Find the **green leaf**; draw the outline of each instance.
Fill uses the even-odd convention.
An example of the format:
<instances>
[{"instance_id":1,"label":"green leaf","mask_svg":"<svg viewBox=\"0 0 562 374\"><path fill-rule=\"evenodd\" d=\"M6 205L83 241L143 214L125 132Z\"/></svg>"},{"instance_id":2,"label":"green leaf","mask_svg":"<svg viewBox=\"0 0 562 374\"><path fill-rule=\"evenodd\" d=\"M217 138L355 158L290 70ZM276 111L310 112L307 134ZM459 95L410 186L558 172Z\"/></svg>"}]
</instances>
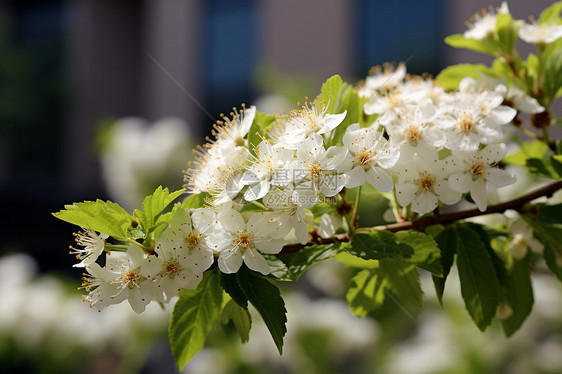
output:
<instances>
[{"instance_id":1,"label":"green leaf","mask_svg":"<svg viewBox=\"0 0 562 374\"><path fill-rule=\"evenodd\" d=\"M341 124L335 128L329 145L334 145L339 144L349 126L354 123L359 123L362 117L364 100L360 97L354 87L347 83L344 83L341 88L336 100L333 112L333 114L337 114L347 112L345 117Z\"/></svg>"},{"instance_id":2,"label":"green leaf","mask_svg":"<svg viewBox=\"0 0 562 374\"><path fill-rule=\"evenodd\" d=\"M286 264L287 268L287 277L293 281L297 281L305 271L313 265L320 262L334 257L339 253L340 249L341 243L333 243L329 244L308 246L292 254L281 256L280 260Z\"/></svg>"},{"instance_id":3,"label":"green leaf","mask_svg":"<svg viewBox=\"0 0 562 374\"><path fill-rule=\"evenodd\" d=\"M454 235L456 239L457 264L461 287L461 292L467 309L472 318L480 330L484 331L494 317L499 300L499 284L493 264L489 254L484 245L475 231L465 226L459 226L454 229Z\"/></svg>"},{"instance_id":4,"label":"green leaf","mask_svg":"<svg viewBox=\"0 0 562 374\"><path fill-rule=\"evenodd\" d=\"M534 301L531 280L529 255L521 261L515 261L511 270L506 294L508 303L513 311L512 315L506 319L502 320L503 328L506 336L510 336L519 329L531 311Z\"/></svg>"},{"instance_id":5,"label":"green leaf","mask_svg":"<svg viewBox=\"0 0 562 374\"><path fill-rule=\"evenodd\" d=\"M456 34L448 36L444 39L445 43L453 47L459 48L463 48L486 54L490 55L494 55L496 51L494 45L487 40L478 40L469 38L465 38L462 34Z\"/></svg>"},{"instance_id":6,"label":"green leaf","mask_svg":"<svg viewBox=\"0 0 562 374\"><path fill-rule=\"evenodd\" d=\"M392 294L391 300L399 304L401 308L405 308L403 304L413 305L417 307L421 307L423 303L422 292L419 277L414 264L410 264L403 260L388 259L379 261L379 267L375 269L364 270L360 272L352 278L350 287L346 296L350 308L354 314L360 317L365 317L368 313L376 310L382 306L388 292Z\"/></svg>"},{"instance_id":7,"label":"green leaf","mask_svg":"<svg viewBox=\"0 0 562 374\"><path fill-rule=\"evenodd\" d=\"M289 272L286 264L274 255L272 254L262 254L266 260L269 266L271 271L266 277L278 281L293 281L293 279L289 277Z\"/></svg>"},{"instance_id":8,"label":"green leaf","mask_svg":"<svg viewBox=\"0 0 562 374\"><path fill-rule=\"evenodd\" d=\"M414 254L407 260L410 262L423 269L428 271L437 276L443 276L443 268L441 262L441 254L436 242L430 236L420 232L408 230L410 231L405 231L397 232L396 236L399 242L408 245L414 249Z\"/></svg>"},{"instance_id":9,"label":"green leaf","mask_svg":"<svg viewBox=\"0 0 562 374\"><path fill-rule=\"evenodd\" d=\"M536 206L538 209L537 221L544 224L562 224L562 204L549 205L542 203L536 204Z\"/></svg>"},{"instance_id":10,"label":"green leaf","mask_svg":"<svg viewBox=\"0 0 562 374\"><path fill-rule=\"evenodd\" d=\"M550 103L558 94L559 89L562 87L562 38L550 44L545 48L543 55L544 72L543 73L542 88L548 103Z\"/></svg>"},{"instance_id":11,"label":"green leaf","mask_svg":"<svg viewBox=\"0 0 562 374\"><path fill-rule=\"evenodd\" d=\"M142 204L142 213L138 216L142 217L142 224L147 232L152 231L155 225L157 218L163 210L182 194L186 191L183 189L170 193L167 187L163 189L160 185L152 195L146 197Z\"/></svg>"},{"instance_id":12,"label":"green leaf","mask_svg":"<svg viewBox=\"0 0 562 374\"><path fill-rule=\"evenodd\" d=\"M201 193L197 194L192 194L182 203L182 207L186 209L196 209L204 207L206 204L205 199L209 198L211 196L207 193Z\"/></svg>"},{"instance_id":13,"label":"green leaf","mask_svg":"<svg viewBox=\"0 0 562 374\"><path fill-rule=\"evenodd\" d=\"M379 267L379 260L366 260L361 258L345 252L348 246L342 246L343 251L337 254L335 258L339 262L349 267L365 269L375 269Z\"/></svg>"},{"instance_id":14,"label":"green leaf","mask_svg":"<svg viewBox=\"0 0 562 374\"><path fill-rule=\"evenodd\" d=\"M321 88L321 93L318 98L316 102L321 103L327 106L327 113L333 114L337 99L341 88L344 83L342 79L339 75L334 75L326 80L323 84Z\"/></svg>"},{"instance_id":15,"label":"green leaf","mask_svg":"<svg viewBox=\"0 0 562 374\"><path fill-rule=\"evenodd\" d=\"M267 133L272 123L276 121L276 117L256 110L255 118L250 128L248 135L248 146L251 153L255 156L255 148L261 143L262 139L267 137Z\"/></svg>"},{"instance_id":16,"label":"green leaf","mask_svg":"<svg viewBox=\"0 0 562 374\"><path fill-rule=\"evenodd\" d=\"M526 160L526 167L532 174L543 177L560 180L562 179L562 156L558 155L554 155L549 157L539 158L530 158Z\"/></svg>"},{"instance_id":17,"label":"green leaf","mask_svg":"<svg viewBox=\"0 0 562 374\"><path fill-rule=\"evenodd\" d=\"M488 69L485 65L481 64L458 64L456 65L452 65L444 69L437 75L436 80L437 84L442 87L448 90L454 90L458 89L459 84L462 79L466 77L478 78L479 73L484 72Z\"/></svg>"},{"instance_id":18,"label":"green leaf","mask_svg":"<svg viewBox=\"0 0 562 374\"><path fill-rule=\"evenodd\" d=\"M248 306L248 300L242 289L239 284L236 274L230 274L220 273L220 284L222 288L232 299L237 304L241 307L246 309Z\"/></svg>"},{"instance_id":19,"label":"green leaf","mask_svg":"<svg viewBox=\"0 0 562 374\"><path fill-rule=\"evenodd\" d=\"M504 51L508 53L512 52L515 47L515 45L517 38L517 29L515 26L512 16L508 13L501 13L497 15L496 24L496 32L498 36L498 41L500 48Z\"/></svg>"},{"instance_id":20,"label":"green leaf","mask_svg":"<svg viewBox=\"0 0 562 374\"><path fill-rule=\"evenodd\" d=\"M542 158L549 149L548 145L543 142L538 140L535 140L531 142L526 142L521 144L519 151L513 154L507 156L501 161L511 164L525 165L527 158Z\"/></svg>"},{"instance_id":21,"label":"green leaf","mask_svg":"<svg viewBox=\"0 0 562 374\"><path fill-rule=\"evenodd\" d=\"M562 155L562 140L556 140L556 152L558 155Z\"/></svg>"},{"instance_id":22,"label":"green leaf","mask_svg":"<svg viewBox=\"0 0 562 374\"><path fill-rule=\"evenodd\" d=\"M547 24L551 25L562 24L562 20L561 16L562 10L562 0L554 3L542 11L538 19L538 24Z\"/></svg>"},{"instance_id":23,"label":"green leaf","mask_svg":"<svg viewBox=\"0 0 562 374\"><path fill-rule=\"evenodd\" d=\"M552 272L562 281L562 227L555 225L551 225L543 224L532 218L527 216L523 216L526 222L532 226L536 236L544 246L544 250L543 254L547 265Z\"/></svg>"},{"instance_id":24,"label":"green leaf","mask_svg":"<svg viewBox=\"0 0 562 374\"><path fill-rule=\"evenodd\" d=\"M244 266L236 273L239 283L247 298L256 309L262 317L281 355L282 354L283 338L286 332L286 322L287 322L285 305L278 288L267 280Z\"/></svg>"},{"instance_id":25,"label":"green leaf","mask_svg":"<svg viewBox=\"0 0 562 374\"><path fill-rule=\"evenodd\" d=\"M57 218L75 225L90 229L110 236L118 240L126 240L130 237L129 230L134 219L121 207L117 204L110 201L105 201L99 200L94 201L87 201L70 205L65 205L65 209L52 214Z\"/></svg>"},{"instance_id":26,"label":"green leaf","mask_svg":"<svg viewBox=\"0 0 562 374\"><path fill-rule=\"evenodd\" d=\"M397 258L401 257L406 258L411 256L414 252L413 248L406 244L399 242L397 238L392 232L373 230L366 234L357 234L353 235L350 242L350 246L347 250L348 253L366 260L378 260L386 258Z\"/></svg>"},{"instance_id":27,"label":"green leaf","mask_svg":"<svg viewBox=\"0 0 562 374\"><path fill-rule=\"evenodd\" d=\"M236 328L240 336L242 344L249 341L249 335L251 328L251 317L249 311L239 306L234 300L230 300L225 306L222 311L220 319L223 324L226 324L230 321L232 321Z\"/></svg>"},{"instance_id":28,"label":"green leaf","mask_svg":"<svg viewBox=\"0 0 562 374\"><path fill-rule=\"evenodd\" d=\"M194 290L181 289L179 295L179 299L173 310L169 327L169 334L170 346L178 367L180 372L190 359L194 357L197 352L201 350L210 331L221 310L223 294L219 284L219 276L215 273L207 273L198 288Z\"/></svg>"},{"instance_id":29,"label":"green leaf","mask_svg":"<svg viewBox=\"0 0 562 374\"><path fill-rule=\"evenodd\" d=\"M442 278L432 276L433 279L437 295L440 302L441 302L447 277L454 261L454 256L457 251L457 247L458 243L455 228L451 226L441 230L435 239L441 252L441 263L443 271L443 275Z\"/></svg>"},{"instance_id":30,"label":"green leaf","mask_svg":"<svg viewBox=\"0 0 562 374\"><path fill-rule=\"evenodd\" d=\"M383 283L375 272L371 270L362 270L351 279L351 284L347 293L346 296L347 301L353 314L359 317L365 317L368 313L377 309L384 303L385 296Z\"/></svg>"}]
</instances>

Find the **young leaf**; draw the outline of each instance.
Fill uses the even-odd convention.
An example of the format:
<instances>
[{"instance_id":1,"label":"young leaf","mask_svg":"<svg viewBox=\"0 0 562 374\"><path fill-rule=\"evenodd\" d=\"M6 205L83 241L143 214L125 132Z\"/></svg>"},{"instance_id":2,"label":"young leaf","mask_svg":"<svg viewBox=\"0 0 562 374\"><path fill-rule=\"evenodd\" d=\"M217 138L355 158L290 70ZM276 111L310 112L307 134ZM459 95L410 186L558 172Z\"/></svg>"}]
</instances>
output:
<instances>
[{"instance_id":1,"label":"young leaf","mask_svg":"<svg viewBox=\"0 0 562 374\"><path fill-rule=\"evenodd\" d=\"M163 189L160 185L152 195L145 198L142 204L143 227L149 232L155 225L156 220L162 211L178 197L186 191L183 189L170 193L167 187Z\"/></svg>"},{"instance_id":2,"label":"young leaf","mask_svg":"<svg viewBox=\"0 0 562 374\"><path fill-rule=\"evenodd\" d=\"M362 117L362 110L364 102L359 96L356 90L349 83L344 83L341 87L337 97L333 112L333 114L338 114L346 112L346 115L343 121L333 130L333 134L329 145L335 145L339 143L349 126L354 123L359 123Z\"/></svg>"},{"instance_id":3,"label":"young leaf","mask_svg":"<svg viewBox=\"0 0 562 374\"><path fill-rule=\"evenodd\" d=\"M511 155L504 157L502 161L506 163L512 164L525 165L527 159L532 158L542 158L549 149L547 145L543 142L538 140L533 140L535 141L522 143L519 151Z\"/></svg>"},{"instance_id":4,"label":"young leaf","mask_svg":"<svg viewBox=\"0 0 562 374\"><path fill-rule=\"evenodd\" d=\"M548 102L551 102L555 97L559 96L559 91L562 86L562 39L558 39L558 40L548 45L545 50L543 55L544 61L544 68L542 84L542 88Z\"/></svg>"},{"instance_id":5,"label":"young leaf","mask_svg":"<svg viewBox=\"0 0 562 374\"><path fill-rule=\"evenodd\" d=\"M351 279L351 284L346 296L347 301L353 314L359 317L365 317L368 313L377 309L384 303L385 296L383 283L375 272L371 270L362 270Z\"/></svg>"},{"instance_id":6,"label":"young leaf","mask_svg":"<svg viewBox=\"0 0 562 374\"><path fill-rule=\"evenodd\" d=\"M70 205L65 205L65 209L52 214L57 218L75 225L90 229L110 236L118 240L126 240L130 237L129 230L134 219L121 207L117 204L110 201L105 201L99 200L94 201L87 201Z\"/></svg>"},{"instance_id":7,"label":"young leaf","mask_svg":"<svg viewBox=\"0 0 562 374\"><path fill-rule=\"evenodd\" d=\"M225 306L222 311L220 319L223 324L227 324L231 320L233 322L240 336L242 343L246 343L249 339L249 335L251 327L251 318L250 314L247 309L241 307L231 299Z\"/></svg>"},{"instance_id":8,"label":"young leaf","mask_svg":"<svg viewBox=\"0 0 562 374\"><path fill-rule=\"evenodd\" d=\"M410 231L402 231L395 234L399 242L409 245L414 249L414 254L407 260L410 262L423 269L428 271L437 276L443 276L443 268L441 262L441 254L436 242L428 235L415 231L408 230Z\"/></svg>"},{"instance_id":9,"label":"young leaf","mask_svg":"<svg viewBox=\"0 0 562 374\"><path fill-rule=\"evenodd\" d=\"M476 79L479 73L487 70L488 69L485 65L481 64L458 64L456 65L452 65L444 69L437 75L436 80L437 84L442 87L448 90L454 90L458 89L459 84L462 79L468 76Z\"/></svg>"},{"instance_id":10,"label":"young leaf","mask_svg":"<svg viewBox=\"0 0 562 374\"><path fill-rule=\"evenodd\" d=\"M341 243L330 243L332 244L318 245L314 245L306 247L292 254L279 257L287 266L287 276L293 281L298 280L303 273L314 264L335 257L339 252Z\"/></svg>"},{"instance_id":11,"label":"young leaf","mask_svg":"<svg viewBox=\"0 0 562 374\"><path fill-rule=\"evenodd\" d=\"M285 305L278 288L261 276L243 266L239 270L236 274L241 288L249 301L256 309L262 317L281 355L282 354L283 340L286 330L286 322L287 322Z\"/></svg>"},{"instance_id":12,"label":"young leaf","mask_svg":"<svg viewBox=\"0 0 562 374\"><path fill-rule=\"evenodd\" d=\"M511 270L506 295L510 306L513 312L511 316L501 321L506 336L510 336L519 329L531 311L534 301L531 280L529 255L521 261L515 261Z\"/></svg>"},{"instance_id":13,"label":"young leaf","mask_svg":"<svg viewBox=\"0 0 562 374\"><path fill-rule=\"evenodd\" d=\"M526 160L526 167L531 173L536 175L553 179L562 180L562 156L558 155L548 157L540 158L530 158Z\"/></svg>"},{"instance_id":14,"label":"young leaf","mask_svg":"<svg viewBox=\"0 0 562 374\"><path fill-rule=\"evenodd\" d=\"M549 24L551 25L562 24L562 18L560 17L562 12L562 0L554 3L542 11L538 19L538 24Z\"/></svg>"},{"instance_id":15,"label":"young leaf","mask_svg":"<svg viewBox=\"0 0 562 374\"><path fill-rule=\"evenodd\" d=\"M508 13L501 13L497 15L496 26L496 32L498 36L498 42L501 49L506 52L511 53L515 47L515 45L517 38L517 29L515 26L512 16Z\"/></svg>"},{"instance_id":16,"label":"young leaf","mask_svg":"<svg viewBox=\"0 0 562 374\"><path fill-rule=\"evenodd\" d=\"M459 48L463 48L486 54L490 55L494 55L496 51L496 47L487 40L481 40L466 38L461 34L455 34L449 36L444 39L445 43L453 47Z\"/></svg>"},{"instance_id":17,"label":"young leaf","mask_svg":"<svg viewBox=\"0 0 562 374\"><path fill-rule=\"evenodd\" d=\"M410 257L414 252L413 247L398 241L396 236L392 233L385 231L372 230L367 234L356 234L352 236L347 252L355 256L368 260L379 260L385 258L397 258L401 257L406 258Z\"/></svg>"},{"instance_id":18,"label":"young leaf","mask_svg":"<svg viewBox=\"0 0 562 374\"><path fill-rule=\"evenodd\" d=\"M266 137L267 132L272 123L275 122L276 118L275 116L265 114L265 113L256 110L255 118L250 128L248 135L248 146L251 153L255 155L255 147L257 147L262 140L262 137Z\"/></svg>"},{"instance_id":19,"label":"young leaf","mask_svg":"<svg viewBox=\"0 0 562 374\"><path fill-rule=\"evenodd\" d=\"M461 287L461 292L467 309L472 318L480 330L484 331L494 317L499 300L499 284L494 267L489 254L477 233L473 230L466 226L459 226L454 229L454 235L456 238L457 264Z\"/></svg>"},{"instance_id":20,"label":"young leaf","mask_svg":"<svg viewBox=\"0 0 562 374\"><path fill-rule=\"evenodd\" d=\"M196 290L191 290L181 289L179 299L174 307L172 314L168 331L171 349L177 364L179 370L181 371L190 359L194 357L197 352L203 348L206 338L219 314L221 309L223 294L219 284L219 278L218 274L208 273Z\"/></svg>"},{"instance_id":21,"label":"young leaf","mask_svg":"<svg viewBox=\"0 0 562 374\"><path fill-rule=\"evenodd\" d=\"M188 197L182 204L183 209L194 209L201 208L205 206L205 199L211 196L207 193L200 193L198 194L193 194Z\"/></svg>"},{"instance_id":22,"label":"young leaf","mask_svg":"<svg viewBox=\"0 0 562 374\"><path fill-rule=\"evenodd\" d=\"M322 103L327 106L327 113L334 114L334 110L336 103L337 98L341 88L344 83L339 75L334 75L328 79L323 84L321 88L321 93L319 96L317 101Z\"/></svg>"}]
</instances>

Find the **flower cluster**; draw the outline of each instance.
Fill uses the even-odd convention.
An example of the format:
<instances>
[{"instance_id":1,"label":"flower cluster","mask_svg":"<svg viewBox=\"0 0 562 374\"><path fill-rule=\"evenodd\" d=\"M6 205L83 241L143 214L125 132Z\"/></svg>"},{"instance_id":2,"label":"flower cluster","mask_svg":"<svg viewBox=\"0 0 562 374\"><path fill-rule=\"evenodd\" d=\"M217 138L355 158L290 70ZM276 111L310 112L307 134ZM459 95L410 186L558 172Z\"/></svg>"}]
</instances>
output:
<instances>
[{"instance_id":1,"label":"flower cluster","mask_svg":"<svg viewBox=\"0 0 562 374\"><path fill-rule=\"evenodd\" d=\"M170 224L158 238L152 251L133 241L120 251L104 248L106 235L87 230L77 236L77 242L85 248L72 250L81 261L77 266L85 267L84 287L89 293L84 299L97 308L127 300L135 311L141 312L151 300L168 303L182 288L195 289L208 269L216 265L224 273L236 273L244 263L249 269L265 274L271 273L267 255L278 254L286 244L308 243L311 231L323 237L353 230L352 223L345 218L354 207L340 194L344 188L355 188L367 183L379 191L394 194L398 205L420 215L429 213L443 204L455 204L468 192L481 211L487 208L486 192L489 185L500 187L514 182L514 177L496 166L505 154L503 127L514 119L517 110L504 105L506 88L499 83L490 88L472 81L464 81L458 92L450 93L437 86L431 78L407 75L402 63L395 69L388 65L374 71L356 92L363 100L368 120L361 123L346 123L347 110L334 114L328 113L329 99L320 98L287 115L271 117L267 126L253 127L264 114L250 106L215 124L214 139L197 150L195 161L185 173L186 186L191 193L205 195L206 207L194 209L175 206ZM310 210L319 202L331 201L333 207L315 220ZM523 97L520 101L522 108L530 107L533 113L541 106ZM108 251L103 268L96 261L104 249Z\"/></svg>"}]
</instances>

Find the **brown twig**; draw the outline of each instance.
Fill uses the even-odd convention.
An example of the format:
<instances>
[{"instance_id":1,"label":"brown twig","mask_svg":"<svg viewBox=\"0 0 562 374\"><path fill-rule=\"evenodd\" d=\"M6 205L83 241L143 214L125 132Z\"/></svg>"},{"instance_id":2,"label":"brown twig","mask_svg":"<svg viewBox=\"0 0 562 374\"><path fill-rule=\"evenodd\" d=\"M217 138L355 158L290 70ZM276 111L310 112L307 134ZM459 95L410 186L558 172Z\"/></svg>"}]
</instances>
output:
<instances>
[{"instance_id":1,"label":"brown twig","mask_svg":"<svg viewBox=\"0 0 562 374\"><path fill-rule=\"evenodd\" d=\"M527 203L537 198L544 196L550 196L555 192L562 188L562 181L558 181L523 196L503 203L490 206L483 212L477 209L468 210L443 214L419 219L414 221L406 221L372 227L371 230L385 230L393 232L412 229L415 230L422 230L431 225L440 224L444 225L452 223L459 220L496 213L500 213L510 209L519 210ZM286 245L278 255L283 255L293 253L307 246L322 244L328 244L338 242L345 242L349 241L349 234L339 234L329 238L321 238L316 232L312 232L308 243L304 245L298 244Z\"/></svg>"}]
</instances>

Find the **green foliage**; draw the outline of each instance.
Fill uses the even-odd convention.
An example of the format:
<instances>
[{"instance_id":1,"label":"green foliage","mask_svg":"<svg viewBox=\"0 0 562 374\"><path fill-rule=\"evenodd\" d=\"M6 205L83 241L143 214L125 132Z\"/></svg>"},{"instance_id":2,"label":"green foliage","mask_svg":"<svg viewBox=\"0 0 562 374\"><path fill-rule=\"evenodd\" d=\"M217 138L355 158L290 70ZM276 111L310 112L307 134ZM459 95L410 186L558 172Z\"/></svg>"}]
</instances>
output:
<instances>
[{"instance_id":1,"label":"green foliage","mask_svg":"<svg viewBox=\"0 0 562 374\"><path fill-rule=\"evenodd\" d=\"M509 54L514 50L517 39L518 30L512 17L509 13L501 13L497 15L496 26L496 33L498 37L498 44L501 50Z\"/></svg>"},{"instance_id":2,"label":"green foliage","mask_svg":"<svg viewBox=\"0 0 562 374\"><path fill-rule=\"evenodd\" d=\"M509 155L503 158L502 161L503 162L511 164L525 165L527 159L532 158L537 158L541 159L547 153L549 149L547 145L543 141L535 140L531 142L525 142L521 144L519 151L511 155Z\"/></svg>"},{"instance_id":3,"label":"green foliage","mask_svg":"<svg viewBox=\"0 0 562 374\"><path fill-rule=\"evenodd\" d=\"M562 224L562 204L549 205L542 203L540 203L535 205L538 209L538 214L536 218L539 223L548 224Z\"/></svg>"},{"instance_id":4,"label":"green foliage","mask_svg":"<svg viewBox=\"0 0 562 374\"><path fill-rule=\"evenodd\" d=\"M294 253L280 257L281 261L286 264L287 270L286 276L289 280L294 281L298 280L305 271L313 265L320 262L334 257L339 253L340 249L341 243L333 243L329 244L308 246Z\"/></svg>"},{"instance_id":5,"label":"green foliage","mask_svg":"<svg viewBox=\"0 0 562 374\"><path fill-rule=\"evenodd\" d=\"M558 39L558 40L550 44L545 48L543 56L544 60L544 67L542 85L542 90L544 94L546 102L549 103L555 98L562 94L562 39Z\"/></svg>"},{"instance_id":6,"label":"green foliage","mask_svg":"<svg viewBox=\"0 0 562 374\"><path fill-rule=\"evenodd\" d=\"M552 156L541 158L528 158L526 161L526 167L532 174L543 177L560 180L562 179L562 155L550 155Z\"/></svg>"},{"instance_id":7,"label":"green foliage","mask_svg":"<svg viewBox=\"0 0 562 374\"><path fill-rule=\"evenodd\" d=\"M194 209L201 208L205 206L205 199L209 198L211 196L207 193L201 193L197 194L192 194L182 203L182 207L185 209Z\"/></svg>"},{"instance_id":8,"label":"green foliage","mask_svg":"<svg viewBox=\"0 0 562 374\"><path fill-rule=\"evenodd\" d=\"M285 305L278 288L260 275L242 266L236 274L240 286L249 301L256 309L262 317L281 355L282 354L283 340L286 330L286 322L287 322Z\"/></svg>"},{"instance_id":9,"label":"green foliage","mask_svg":"<svg viewBox=\"0 0 562 374\"><path fill-rule=\"evenodd\" d=\"M496 51L495 45L488 40L478 40L469 38L465 38L462 34L456 34L448 36L444 39L445 43L453 47L459 48L463 48L486 54L490 55L494 55Z\"/></svg>"},{"instance_id":10,"label":"green foliage","mask_svg":"<svg viewBox=\"0 0 562 374\"><path fill-rule=\"evenodd\" d=\"M65 205L65 209L52 214L57 218L69 223L93 230L110 236L118 240L126 240L133 236L129 234L129 229L135 229L130 225L136 220L117 204L110 201L103 201L99 199L95 201L87 201L70 205Z\"/></svg>"},{"instance_id":11,"label":"green foliage","mask_svg":"<svg viewBox=\"0 0 562 374\"><path fill-rule=\"evenodd\" d=\"M242 343L246 343L249 339L249 335L251 328L251 323L252 323L250 314L247 309L240 306L235 302L231 298L226 304L223 308L220 317L221 323L226 324L232 321L236 328L240 336Z\"/></svg>"},{"instance_id":12,"label":"green foliage","mask_svg":"<svg viewBox=\"0 0 562 374\"><path fill-rule=\"evenodd\" d=\"M168 333L171 349L180 372L190 359L194 357L196 353L203 348L206 339L211 329L221 310L223 294L219 284L219 276L215 273L207 273L198 288L194 290L181 289L178 301L174 307L170 322Z\"/></svg>"},{"instance_id":13,"label":"green foliage","mask_svg":"<svg viewBox=\"0 0 562 374\"><path fill-rule=\"evenodd\" d=\"M479 236L475 231L467 226L460 225L446 229L452 231L451 235L456 243L457 263L461 287L461 292L467 309L472 318L480 330L484 331L494 317L499 300L499 284L495 269L489 254Z\"/></svg>"},{"instance_id":14,"label":"green foliage","mask_svg":"<svg viewBox=\"0 0 562 374\"><path fill-rule=\"evenodd\" d=\"M403 304L412 305L416 307L421 307L423 303L422 292L419 277L414 264L411 264L404 260L394 259L380 260L377 268L371 269L363 270L356 275L352 280L346 298L351 309L354 314L360 317L364 317L370 312L377 310L382 306L386 296L393 295L389 297L403 308Z\"/></svg>"},{"instance_id":15,"label":"green foliage","mask_svg":"<svg viewBox=\"0 0 562 374\"><path fill-rule=\"evenodd\" d=\"M159 216L171 203L185 192L185 189L183 189L170 193L168 188L163 188L160 185L154 192L153 194L145 198L142 204L142 211L135 210L134 215L140 222L140 223L147 233L153 231L156 225Z\"/></svg>"},{"instance_id":16,"label":"green foliage","mask_svg":"<svg viewBox=\"0 0 562 374\"><path fill-rule=\"evenodd\" d=\"M248 135L248 147L251 153L255 156L255 148L259 145L262 140L262 137L266 137L268 131L272 123L275 123L276 117L256 110L255 118L250 128Z\"/></svg>"},{"instance_id":17,"label":"green foliage","mask_svg":"<svg viewBox=\"0 0 562 374\"><path fill-rule=\"evenodd\" d=\"M519 329L531 311L534 301L533 293L530 275L530 263L529 256L520 261L515 261L510 271L507 286L505 290L507 301L513 312L513 314L507 318L502 320L503 329L506 335L510 336Z\"/></svg>"},{"instance_id":18,"label":"green foliage","mask_svg":"<svg viewBox=\"0 0 562 374\"><path fill-rule=\"evenodd\" d=\"M531 225L534 231L536 236L544 246L544 257L547 265L552 272L562 281L562 227L559 225L553 225L545 224L527 216L523 216L527 222L527 223Z\"/></svg>"},{"instance_id":19,"label":"green foliage","mask_svg":"<svg viewBox=\"0 0 562 374\"><path fill-rule=\"evenodd\" d=\"M350 246L347 250L348 253L366 260L378 260L388 258L410 257L414 252L412 247L399 241L395 234L385 231L372 230L367 234L360 233L353 235L350 242Z\"/></svg>"},{"instance_id":20,"label":"green foliage","mask_svg":"<svg viewBox=\"0 0 562 374\"><path fill-rule=\"evenodd\" d=\"M437 84L442 87L449 90L453 90L458 89L459 84L462 79L468 76L476 79L479 73L487 71L488 69L485 65L481 64L458 64L456 65L452 65L444 69L437 75L436 80Z\"/></svg>"},{"instance_id":21,"label":"green foliage","mask_svg":"<svg viewBox=\"0 0 562 374\"><path fill-rule=\"evenodd\" d=\"M316 102L320 103L327 104L327 114L338 114L346 112L346 116L342 123L334 130L331 140L326 144L329 146L338 144L341 140L346 130L351 124L361 122L363 111L362 109L364 102L352 85L343 81L339 75L335 75L331 77L322 85L321 92Z\"/></svg>"},{"instance_id":22,"label":"green foliage","mask_svg":"<svg viewBox=\"0 0 562 374\"><path fill-rule=\"evenodd\" d=\"M236 304L245 309L247 309L248 305L248 299L239 284L236 274L230 274L220 273L220 284L222 288L232 299Z\"/></svg>"},{"instance_id":23,"label":"green foliage","mask_svg":"<svg viewBox=\"0 0 562 374\"><path fill-rule=\"evenodd\" d=\"M423 233L409 230L410 231L402 231L395 234L399 242L408 245L414 249L414 254L407 260L410 262L421 268L430 272L434 275L439 277L443 276L443 269L440 258L441 254L436 242L432 237Z\"/></svg>"},{"instance_id":24,"label":"green foliage","mask_svg":"<svg viewBox=\"0 0 562 374\"><path fill-rule=\"evenodd\" d=\"M562 10L562 0L554 3L542 11L538 19L538 24L562 24L562 20L561 16Z\"/></svg>"}]
</instances>

